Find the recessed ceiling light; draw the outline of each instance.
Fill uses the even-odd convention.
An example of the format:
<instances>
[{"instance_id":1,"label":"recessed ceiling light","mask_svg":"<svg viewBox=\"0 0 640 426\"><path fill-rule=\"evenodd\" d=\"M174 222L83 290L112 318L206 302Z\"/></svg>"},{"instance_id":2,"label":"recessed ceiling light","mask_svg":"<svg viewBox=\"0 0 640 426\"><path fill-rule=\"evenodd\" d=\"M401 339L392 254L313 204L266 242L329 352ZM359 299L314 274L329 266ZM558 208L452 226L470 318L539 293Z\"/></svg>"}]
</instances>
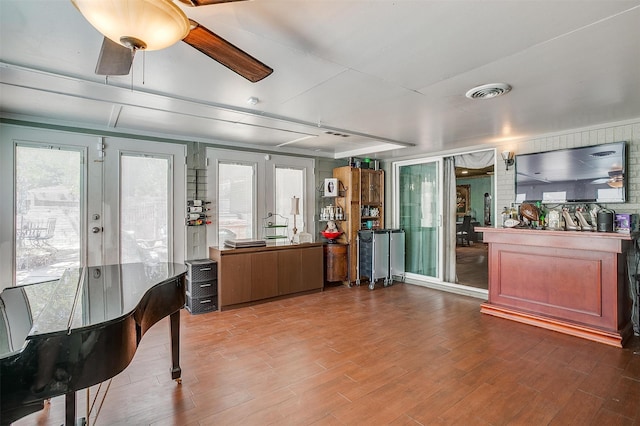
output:
<instances>
[{"instance_id":1,"label":"recessed ceiling light","mask_svg":"<svg viewBox=\"0 0 640 426\"><path fill-rule=\"evenodd\" d=\"M461 171L461 174L468 174L469 173L468 170L465 170Z\"/></svg>"},{"instance_id":2,"label":"recessed ceiling light","mask_svg":"<svg viewBox=\"0 0 640 426\"><path fill-rule=\"evenodd\" d=\"M488 99L497 97L505 94L511 91L512 87L505 83L492 83L475 87L466 92L466 97L472 99Z\"/></svg>"},{"instance_id":3,"label":"recessed ceiling light","mask_svg":"<svg viewBox=\"0 0 640 426\"><path fill-rule=\"evenodd\" d=\"M329 135L341 137L349 137L350 135L343 133L331 131L325 131L324 133Z\"/></svg>"},{"instance_id":4,"label":"recessed ceiling light","mask_svg":"<svg viewBox=\"0 0 640 426\"><path fill-rule=\"evenodd\" d=\"M613 155L617 152L612 150L611 150L607 150L605 151L601 151L595 152L590 154L590 156L598 158L599 157L604 157Z\"/></svg>"}]
</instances>

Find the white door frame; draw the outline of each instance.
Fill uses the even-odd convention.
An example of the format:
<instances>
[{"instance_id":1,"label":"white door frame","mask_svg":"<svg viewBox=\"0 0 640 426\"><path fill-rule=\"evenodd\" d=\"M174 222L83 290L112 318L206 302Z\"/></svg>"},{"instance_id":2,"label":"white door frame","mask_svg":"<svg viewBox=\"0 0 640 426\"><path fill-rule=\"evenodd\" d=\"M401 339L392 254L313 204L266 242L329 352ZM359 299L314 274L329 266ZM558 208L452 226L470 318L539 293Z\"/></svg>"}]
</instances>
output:
<instances>
[{"instance_id":1,"label":"white door frame","mask_svg":"<svg viewBox=\"0 0 640 426\"><path fill-rule=\"evenodd\" d=\"M109 263L119 263L119 247L118 232L111 232L118 229L119 204L117 195L119 187L119 173L114 175L119 168L119 151L129 151L172 156L172 211L173 235L170 234L171 247L169 248L170 258L174 262L180 263L184 261L186 248L184 218L184 211L186 203L186 145L120 138L105 138L95 135L20 126L2 123L0 127L0 199L4 201L0 205L0 289L15 284L15 237L16 233L15 212L15 145L20 142L78 147L85 150L84 181L81 238L85 243L81 261L90 266ZM89 230L95 226L104 228L105 232L94 233ZM99 219L93 220L93 214L99 214Z\"/></svg>"},{"instance_id":2,"label":"white door frame","mask_svg":"<svg viewBox=\"0 0 640 426\"><path fill-rule=\"evenodd\" d=\"M207 200L211 201L213 222L211 225L207 225L207 246L217 246L222 242L218 242L218 226L217 222L218 212L218 169L220 163L234 163L254 166L256 172L254 180L254 190L256 201L254 214L256 219L253 231L254 238L262 238L259 227L261 218L274 211L273 201L275 192L275 167L285 167L305 170L305 194L300 195L305 197L306 208L305 222L308 226L306 231L315 236L315 189L314 184L315 160L307 158L289 156L265 154L260 153L213 148L206 148L207 165ZM267 194L272 194L269 198Z\"/></svg>"}]
</instances>

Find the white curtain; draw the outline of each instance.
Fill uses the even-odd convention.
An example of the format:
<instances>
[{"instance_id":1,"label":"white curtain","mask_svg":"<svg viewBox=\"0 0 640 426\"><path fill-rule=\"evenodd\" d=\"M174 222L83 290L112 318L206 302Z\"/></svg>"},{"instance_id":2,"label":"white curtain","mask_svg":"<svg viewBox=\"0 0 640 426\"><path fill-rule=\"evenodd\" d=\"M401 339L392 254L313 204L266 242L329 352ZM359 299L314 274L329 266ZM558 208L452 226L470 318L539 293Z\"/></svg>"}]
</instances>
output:
<instances>
[{"instance_id":1,"label":"white curtain","mask_svg":"<svg viewBox=\"0 0 640 426\"><path fill-rule=\"evenodd\" d=\"M483 168L488 167L494 164L494 150L489 150L485 151L471 153L460 155L453 157L455 162L455 167L462 167L472 169L479 169ZM455 180L455 174L454 177Z\"/></svg>"},{"instance_id":2,"label":"white curtain","mask_svg":"<svg viewBox=\"0 0 640 426\"><path fill-rule=\"evenodd\" d=\"M443 225L444 236L443 247L443 262L444 266L443 277L444 282L457 283L456 268L456 187L455 162L454 157L445 157L443 160L443 193L443 214L445 219Z\"/></svg>"}]
</instances>

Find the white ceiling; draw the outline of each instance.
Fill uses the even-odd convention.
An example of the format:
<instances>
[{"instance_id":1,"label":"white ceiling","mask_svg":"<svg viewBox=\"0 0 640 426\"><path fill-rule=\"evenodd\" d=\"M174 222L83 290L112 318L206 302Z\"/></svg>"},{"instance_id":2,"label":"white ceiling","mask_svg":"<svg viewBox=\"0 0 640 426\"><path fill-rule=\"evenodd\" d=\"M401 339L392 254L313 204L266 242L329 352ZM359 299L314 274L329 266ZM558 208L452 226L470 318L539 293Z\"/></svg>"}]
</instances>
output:
<instances>
[{"instance_id":1,"label":"white ceiling","mask_svg":"<svg viewBox=\"0 0 640 426\"><path fill-rule=\"evenodd\" d=\"M387 159L511 140L640 117L640 0L542 1L462 1L256 0L184 9L188 16L275 69L274 73L258 83L251 83L182 42L166 49L136 54L131 76L104 78L93 73L103 38L67 0L0 0L0 113L5 117L74 125L91 129L166 136L282 152L303 153L337 158L364 155ZM486 100L469 100L463 95L473 86L498 82L510 83L514 88L507 96ZM255 106L245 102L250 96L261 99Z\"/></svg>"}]
</instances>

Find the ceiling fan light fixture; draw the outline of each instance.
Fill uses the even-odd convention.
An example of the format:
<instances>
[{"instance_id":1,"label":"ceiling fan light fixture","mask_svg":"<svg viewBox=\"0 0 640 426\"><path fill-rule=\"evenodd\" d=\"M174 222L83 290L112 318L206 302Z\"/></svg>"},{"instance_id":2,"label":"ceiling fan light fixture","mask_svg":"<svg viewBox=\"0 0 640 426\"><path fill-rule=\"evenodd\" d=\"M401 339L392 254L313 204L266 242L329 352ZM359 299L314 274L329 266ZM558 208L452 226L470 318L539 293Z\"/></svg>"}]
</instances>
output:
<instances>
[{"instance_id":1,"label":"ceiling fan light fixture","mask_svg":"<svg viewBox=\"0 0 640 426\"><path fill-rule=\"evenodd\" d=\"M183 39L188 35L190 28L189 20L183 11L170 0L70 0L73 4L91 25L107 38L126 47L137 49L158 50L168 47ZM142 43L131 43L132 39Z\"/></svg>"}]
</instances>

